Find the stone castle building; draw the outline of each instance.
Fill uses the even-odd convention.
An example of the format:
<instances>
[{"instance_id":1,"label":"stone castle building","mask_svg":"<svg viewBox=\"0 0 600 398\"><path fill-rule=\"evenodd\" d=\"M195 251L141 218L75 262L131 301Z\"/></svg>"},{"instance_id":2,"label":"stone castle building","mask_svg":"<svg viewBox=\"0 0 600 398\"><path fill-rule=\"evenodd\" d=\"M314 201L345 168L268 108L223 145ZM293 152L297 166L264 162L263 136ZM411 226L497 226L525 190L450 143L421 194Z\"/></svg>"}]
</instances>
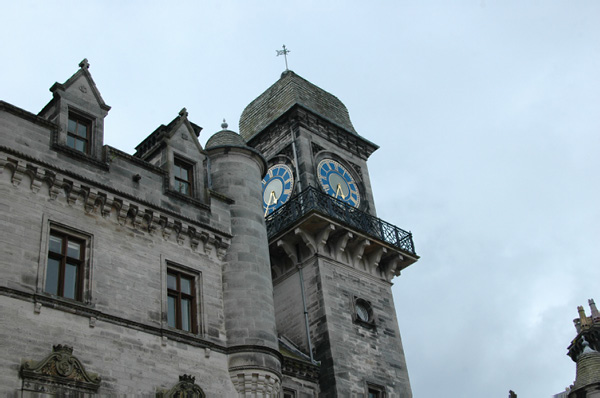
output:
<instances>
[{"instance_id":1,"label":"stone castle building","mask_svg":"<svg viewBox=\"0 0 600 398\"><path fill-rule=\"evenodd\" d=\"M588 318L582 305L577 307L579 317L573 320L577 333L576 337L572 341L568 348L568 355L576 364L576 377L574 383L563 392L559 394L554 395L554 398L600 398L600 314L593 299L588 300L591 313Z\"/></svg>"},{"instance_id":2,"label":"stone castle building","mask_svg":"<svg viewBox=\"0 0 600 398\"><path fill-rule=\"evenodd\" d=\"M0 395L15 397L134 395L153 397L314 397L401 398L412 396L391 289L391 279L417 260L411 234L376 217L366 160L379 147L356 133L343 102L289 70L245 108L236 134L225 125L202 146L198 140L202 128L189 120L185 108L167 125L161 125L137 146L134 156L103 144L104 120L110 110L91 77L86 59L72 77L51 87L53 98L37 115L0 100L0 207L3 226L0 236L0 338L3 354L0 360Z\"/></svg>"}]
</instances>

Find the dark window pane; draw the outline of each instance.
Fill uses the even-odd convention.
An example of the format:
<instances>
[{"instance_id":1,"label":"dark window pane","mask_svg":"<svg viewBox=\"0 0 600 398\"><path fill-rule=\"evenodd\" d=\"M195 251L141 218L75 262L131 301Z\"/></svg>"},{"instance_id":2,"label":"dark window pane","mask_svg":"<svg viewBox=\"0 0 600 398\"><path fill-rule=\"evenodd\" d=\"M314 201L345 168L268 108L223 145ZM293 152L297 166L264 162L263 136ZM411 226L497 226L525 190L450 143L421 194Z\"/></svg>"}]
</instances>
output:
<instances>
[{"instance_id":1,"label":"dark window pane","mask_svg":"<svg viewBox=\"0 0 600 398\"><path fill-rule=\"evenodd\" d=\"M177 279L175 275L169 274L168 273L167 280L167 285L168 289L177 290Z\"/></svg>"},{"instance_id":2,"label":"dark window pane","mask_svg":"<svg viewBox=\"0 0 600 398\"><path fill-rule=\"evenodd\" d=\"M188 170L184 168L180 168L180 178L184 180L189 180L188 175Z\"/></svg>"},{"instance_id":3,"label":"dark window pane","mask_svg":"<svg viewBox=\"0 0 600 398\"><path fill-rule=\"evenodd\" d=\"M75 141L74 137L70 136L67 136L67 146L72 147L70 148L75 148Z\"/></svg>"},{"instance_id":4,"label":"dark window pane","mask_svg":"<svg viewBox=\"0 0 600 398\"><path fill-rule=\"evenodd\" d=\"M179 191L180 192L187 195L188 193L189 195L189 184L182 182L180 182Z\"/></svg>"},{"instance_id":5,"label":"dark window pane","mask_svg":"<svg viewBox=\"0 0 600 398\"><path fill-rule=\"evenodd\" d=\"M59 266L59 261L51 258L48 259L46 277L45 291L52 294L57 295L58 293Z\"/></svg>"},{"instance_id":6,"label":"dark window pane","mask_svg":"<svg viewBox=\"0 0 600 398\"><path fill-rule=\"evenodd\" d=\"M178 178L181 178L181 167L176 164L174 166L174 176Z\"/></svg>"},{"instance_id":7,"label":"dark window pane","mask_svg":"<svg viewBox=\"0 0 600 398\"><path fill-rule=\"evenodd\" d=\"M168 302L167 317L168 325L172 327L176 327L176 298L171 296L168 296Z\"/></svg>"},{"instance_id":8,"label":"dark window pane","mask_svg":"<svg viewBox=\"0 0 600 398\"><path fill-rule=\"evenodd\" d=\"M62 237L50 236L49 247L49 251L57 253L61 253L62 251Z\"/></svg>"},{"instance_id":9,"label":"dark window pane","mask_svg":"<svg viewBox=\"0 0 600 398\"><path fill-rule=\"evenodd\" d=\"M73 133L75 133L77 124L74 120L70 119L68 121L68 132Z\"/></svg>"},{"instance_id":10,"label":"dark window pane","mask_svg":"<svg viewBox=\"0 0 600 398\"><path fill-rule=\"evenodd\" d=\"M73 241L69 241L67 244L67 256L73 258L80 259L81 255L81 244L77 242Z\"/></svg>"},{"instance_id":11,"label":"dark window pane","mask_svg":"<svg viewBox=\"0 0 600 398\"><path fill-rule=\"evenodd\" d=\"M67 263L65 266L64 287L64 292L63 296L67 298L76 299L77 274L78 269L77 265Z\"/></svg>"},{"instance_id":12,"label":"dark window pane","mask_svg":"<svg viewBox=\"0 0 600 398\"><path fill-rule=\"evenodd\" d=\"M191 294L191 282L189 279L181 277L180 281L181 285L181 292L185 293L186 294Z\"/></svg>"},{"instance_id":13,"label":"dark window pane","mask_svg":"<svg viewBox=\"0 0 600 398\"><path fill-rule=\"evenodd\" d=\"M77 139L76 141L75 139L75 149L79 151L84 152L86 151L85 144L85 142L81 140Z\"/></svg>"},{"instance_id":14,"label":"dark window pane","mask_svg":"<svg viewBox=\"0 0 600 398\"><path fill-rule=\"evenodd\" d=\"M181 299L181 329L187 331L191 331L191 303L189 299Z\"/></svg>"},{"instance_id":15,"label":"dark window pane","mask_svg":"<svg viewBox=\"0 0 600 398\"><path fill-rule=\"evenodd\" d=\"M78 135L84 138L87 138L87 126L83 124L79 124L78 127Z\"/></svg>"}]
</instances>

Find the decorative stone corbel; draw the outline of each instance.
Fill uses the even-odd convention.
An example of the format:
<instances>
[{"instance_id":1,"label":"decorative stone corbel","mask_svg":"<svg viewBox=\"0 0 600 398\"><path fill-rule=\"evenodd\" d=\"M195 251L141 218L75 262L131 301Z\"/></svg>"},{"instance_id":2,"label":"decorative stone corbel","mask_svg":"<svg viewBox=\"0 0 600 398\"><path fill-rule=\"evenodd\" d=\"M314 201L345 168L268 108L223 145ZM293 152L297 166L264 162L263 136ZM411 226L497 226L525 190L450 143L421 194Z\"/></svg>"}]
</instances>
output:
<instances>
[{"instance_id":1,"label":"decorative stone corbel","mask_svg":"<svg viewBox=\"0 0 600 398\"><path fill-rule=\"evenodd\" d=\"M382 275L386 280L391 281L394 276L400 276L400 267L403 257L399 254L395 254L388 257L381 263L380 268Z\"/></svg>"},{"instance_id":2,"label":"decorative stone corbel","mask_svg":"<svg viewBox=\"0 0 600 398\"><path fill-rule=\"evenodd\" d=\"M49 192L50 200L55 200L60 192L61 191L61 187L56 176L56 175L57 174L50 170L45 170L44 179L48 185L49 187Z\"/></svg>"},{"instance_id":3,"label":"decorative stone corbel","mask_svg":"<svg viewBox=\"0 0 600 398\"><path fill-rule=\"evenodd\" d=\"M26 173L28 174L31 179L31 185L30 187L33 193L36 194L38 193L41 187L44 180L44 176L40 173L38 173L38 168L31 165L27 165L27 169Z\"/></svg>"},{"instance_id":4,"label":"decorative stone corbel","mask_svg":"<svg viewBox=\"0 0 600 398\"><path fill-rule=\"evenodd\" d=\"M23 165L23 164L24 163L15 161L14 163L13 172L12 176L11 181L14 186L19 186L27 170Z\"/></svg>"},{"instance_id":5,"label":"decorative stone corbel","mask_svg":"<svg viewBox=\"0 0 600 398\"><path fill-rule=\"evenodd\" d=\"M188 226L187 229L187 234L189 238L191 249L196 250L198 246L200 239L200 238L195 229L194 227Z\"/></svg>"},{"instance_id":6,"label":"decorative stone corbel","mask_svg":"<svg viewBox=\"0 0 600 398\"><path fill-rule=\"evenodd\" d=\"M110 216L114 202L114 200L110 198L108 198L106 194L104 193L101 194L103 198L100 204L100 211L102 216L106 218Z\"/></svg>"},{"instance_id":7,"label":"decorative stone corbel","mask_svg":"<svg viewBox=\"0 0 600 398\"><path fill-rule=\"evenodd\" d=\"M363 256L365 248L370 243L368 239L359 239L353 246L351 250L350 257L354 265L355 268L359 263Z\"/></svg>"},{"instance_id":8,"label":"decorative stone corbel","mask_svg":"<svg viewBox=\"0 0 600 398\"><path fill-rule=\"evenodd\" d=\"M338 261L341 261L349 240L353 238L355 236L350 232L345 232L340 236L334 244L334 251L333 253L335 257Z\"/></svg>"},{"instance_id":9,"label":"decorative stone corbel","mask_svg":"<svg viewBox=\"0 0 600 398\"><path fill-rule=\"evenodd\" d=\"M379 246L379 247L369 254L365 260L366 269L369 273L374 274L379 264L383 254L387 253L387 249L383 246Z\"/></svg>"},{"instance_id":10,"label":"decorative stone corbel","mask_svg":"<svg viewBox=\"0 0 600 398\"><path fill-rule=\"evenodd\" d=\"M314 254L321 252L323 248L326 244L329 236L331 232L335 230L335 226L332 224L328 224L327 226L318 232L314 236L301 228L296 228L294 231L295 235L300 237L308 248Z\"/></svg>"},{"instance_id":11,"label":"decorative stone corbel","mask_svg":"<svg viewBox=\"0 0 600 398\"><path fill-rule=\"evenodd\" d=\"M292 262L294 266L298 266L298 258L297 256L295 247L287 241L282 240L278 240L276 244L277 244L277 246L283 249L286 254Z\"/></svg>"},{"instance_id":12,"label":"decorative stone corbel","mask_svg":"<svg viewBox=\"0 0 600 398\"><path fill-rule=\"evenodd\" d=\"M96 199L98 198L98 194L97 193L92 191L88 188L87 187L85 188L87 193L85 196L84 209L86 213L90 213L90 212L94 211L96 204Z\"/></svg>"},{"instance_id":13,"label":"decorative stone corbel","mask_svg":"<svg viewBox=\"0 0 600 398\"><path fill-rule=\"evenodd\" d=\"M160 224L162 229L163 239L168 240L173 230L173 222L169 220L166 216L161 216L160 219Z\"/></svg>"},{"instance_id":14,"label":"decorative stone corbel","mask_svg":"<svg viewBox=\"0 0 600 398\"><path fill-rule=\"evenodd\" d=\"M184 241L184 235L182 232L183 227L182 226L181 222L177 221L173 221L173 230L175 233L175 237L176 241L179 245L183 245Z\"/></svg>"}]
</instances>

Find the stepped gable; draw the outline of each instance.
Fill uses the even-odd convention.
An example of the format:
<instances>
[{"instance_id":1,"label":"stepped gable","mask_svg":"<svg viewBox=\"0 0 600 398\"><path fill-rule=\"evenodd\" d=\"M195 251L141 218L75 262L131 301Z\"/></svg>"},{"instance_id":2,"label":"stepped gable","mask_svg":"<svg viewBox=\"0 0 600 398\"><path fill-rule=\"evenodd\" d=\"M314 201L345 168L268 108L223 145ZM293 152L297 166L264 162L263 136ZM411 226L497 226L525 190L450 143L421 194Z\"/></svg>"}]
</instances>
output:
<instances>
[{"instance_id":1,"label":"stepped gable","mask_svg":"<svg viewBox=\"0 0 600 398\"><path fill-rule=\"evenodd\" d=\"M246 107L241 115L239 126L240 134L247 142L295 105L299 105L340 127L349 133L358 136L351 122L347 108L337 97L325 91L301 77L292 71L288 70L282 73L281 78Z\"/></svg>"}]
</instances>

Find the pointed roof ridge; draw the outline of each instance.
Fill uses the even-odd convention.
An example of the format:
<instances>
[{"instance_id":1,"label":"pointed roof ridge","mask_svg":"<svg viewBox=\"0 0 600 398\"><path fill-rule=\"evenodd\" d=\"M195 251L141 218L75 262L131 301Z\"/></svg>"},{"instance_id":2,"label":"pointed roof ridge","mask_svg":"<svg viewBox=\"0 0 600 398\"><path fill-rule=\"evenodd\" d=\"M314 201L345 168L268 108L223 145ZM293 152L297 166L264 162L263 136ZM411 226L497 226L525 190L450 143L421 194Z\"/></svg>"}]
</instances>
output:
<instances>
[{"instance_id":1,"label":"pointed roof ridge","mask_svg":"<svg viewBox=\"0 0 600 398\"><path fill-rule=\"evenodd\" d=\"M359 136L352 123L346 106L334 95L324 90L290 70L285 70L276 82L246 106L240 118L239 129L243 138L248 141L263 130L295 105L298 105L327 120L353 135Z\"/></svg>"},{"instance_id":2,"label":"pointed roof ridge","mask_svg":"<svg viewBox=\"0 0 600 398\"><path fill-rule=\"evenodd\" d=\"M165 124L161 124L141 142L135 147L136 151L133 156L143 158L145 154L146 154L159 143L163 141L168 135L169 139L177 129L178 126L187 122L193 130L194 135L198 138L203 128L188 120L188 113L185 107L179 111L177 116L166 125Z\"/></svg>"},{"instance_id":3,"label":"pointed roof ridge","mask_svg":"<svg viewBox=\"0 0 600 398\"><path fill-rule=\"evenodd\" d=\"M105 103L93 79L89 70L90 65L86 57L79 64L80 69L76 72L68 79L64 83L60 83L56 82L51 86L50 91L54 93L55 91L59 90L63 91L72 85L77 79L83 75L88 81L93 93L101 108L108 111L112 108Z\"/></svg>"}]
</instances>

